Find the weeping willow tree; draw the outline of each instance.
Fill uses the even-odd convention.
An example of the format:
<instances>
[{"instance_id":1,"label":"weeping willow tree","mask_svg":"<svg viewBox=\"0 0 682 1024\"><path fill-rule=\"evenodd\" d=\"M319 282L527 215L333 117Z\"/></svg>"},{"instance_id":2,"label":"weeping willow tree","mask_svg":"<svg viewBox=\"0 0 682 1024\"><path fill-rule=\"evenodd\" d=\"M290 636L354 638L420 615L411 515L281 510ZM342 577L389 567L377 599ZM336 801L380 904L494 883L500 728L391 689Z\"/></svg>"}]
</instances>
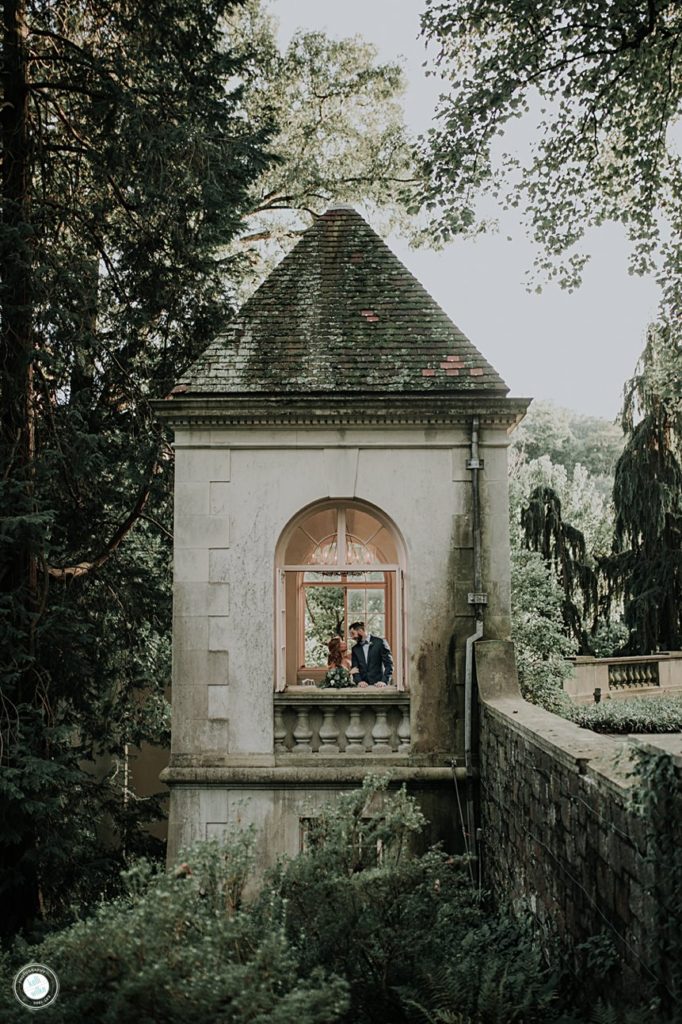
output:
<instances>
[{"instance_id":1,"label":"weeping willow tree","mask_svg":"<svg viewBox=\"0 0 682 1024\"><path fill-rule=\"evenodd\" d=\"M649 330L646 346L635 375L626 385L623 417L626 445L616 467L613 494L616 515L613 553L603 564L608 579L610 600L623 600L625 622L631 632L627 651L636 655L682 647L682 350L666 329L655 326Z\"/></svg>"},{"instance_id":2,"label":"weeping willow tree","mask_svg":"<svg viewBox=\"0 0 682 1024\"><path fill-rule=\"evenodd\" d=\"M596 628L599 603L599 584L598 573L589 563L585 539L582 532L563 519L560 499L553 488L546 486L538 486L529 495L527 506L521 511L521 523L527 548L541 553L548 567L554 571L563 592L562 614L567 635L575 639L580 653L591 653L589 636Z\"/></svg>"}]
</instances>

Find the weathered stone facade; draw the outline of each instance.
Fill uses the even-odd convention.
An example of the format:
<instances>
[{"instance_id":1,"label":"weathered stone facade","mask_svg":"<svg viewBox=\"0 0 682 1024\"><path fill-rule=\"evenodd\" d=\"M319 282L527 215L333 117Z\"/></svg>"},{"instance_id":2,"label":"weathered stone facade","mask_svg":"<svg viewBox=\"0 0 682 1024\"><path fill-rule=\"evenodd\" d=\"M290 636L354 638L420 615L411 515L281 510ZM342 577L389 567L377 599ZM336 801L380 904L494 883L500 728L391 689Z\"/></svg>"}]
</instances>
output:
<instances>
[{"instance_id":1,"label":"weathered stone facade","mask_svg":"<svg viewBox=\"0 0 682 1024\"><path fill-rule=\"evenodd\" d=\"M396 782L406 781L433 822L430 838L452 846L455 816L452 760L463 758L462 718L465 640L474 630L474 534L472 518L472 428L476 422L476 487L482 572L485 580L487 636L509 636L510 620L507 461L508 434L525 412L527 400L509 398L503 380L354 210L331 209L312 228L156 410L175 430L176 468L175 500L172 753L163 778L170 786L169 859L194 839L219 835L232 823L254 822L260 831L260 865L300 849L300 822L316 802L360 782L367 771L390 769ZM305 666L293 648L302 649L307 570L331 568L329 563L282 556L301 516L324 514L334 507L345 517L372 517L393 537L391 558L373 560L387 566L386 601L391 608L395 669L393 704L376 689L366 702L340 691L332 715L326 690L318 708L301 693ZM340 540L342 572L350 579L354 569ZM361 719L373 732L363 740L358 730Z\"/></svg>"},{"instance_id":2,"label":"weathered stone facade","mask_svg":"<svg viewBox=\"0 0 682 1024\"><path fill-rule=\"evenodd\" d=\"M595 735L522 700L518 689L512 644L496 641L478 644L476 661L481 703L480 743L481 805L485 875L493 889L520 909L530 911L540 925L548 947L574 957L576 945L604 932L613 942L619 956L620 983L635 996L654 984L660 990L670 989L674 960L679 962L679 949L672 954L662 943L662 929L670 926L670 910L664 905L660 875L669 865L658 865L652 854L652 828L633 805L632 743L629 739ZM652 749L671 753L676 760L678 779L682 782L682 737L651 737L646 744ZM682 819L671 823L678 847L682 845Z\"/></svg>"}]
</instances>

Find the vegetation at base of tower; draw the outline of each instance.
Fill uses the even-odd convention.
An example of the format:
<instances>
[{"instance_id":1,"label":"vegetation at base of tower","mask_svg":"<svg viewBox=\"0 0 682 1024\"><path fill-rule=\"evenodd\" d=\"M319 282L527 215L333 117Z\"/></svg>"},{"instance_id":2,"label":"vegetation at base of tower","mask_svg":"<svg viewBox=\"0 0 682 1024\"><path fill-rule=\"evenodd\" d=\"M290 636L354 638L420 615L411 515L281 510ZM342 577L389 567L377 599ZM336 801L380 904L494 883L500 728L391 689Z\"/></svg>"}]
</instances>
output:
<instances>
[{"instance_id":1,"label":"vegetation at base of tower","mask_svg":"<svg viewBox=\"0 0 682 1024\"><path fill-rule=\"evenodd\" d=\"M136 1018L173 1024L261 1024L296 1020L306 1024L453 1024L538 1024L665 1023L652 1001L638 1008L591 1006L589 1000L604 989L602 966L610 967L612 958L587 956L575 977L546 963L530 923L499 908L473 885L467 859L447 855L435 848L418 855L411 850L425 822L415 801L402 790L390 792L385 778L367 778L363 786L311 812L305 850L295 859L281 861L270 873L258 895L244 898L256 835L248 830L229 833L224 843L211 840L186 851L174 871L165 874L143 860L125 873L123 894L92 909L89 915L31 947L21 940L0 959L0 1013L6 1024L24 1022L26 1011L11 995L13 971L30 960L49 964L60 978L60 996L48 1011L55 1024L84 1019L96 1024L126 1024ZM577 1000L579 993L590 992L584 1010Z\"/></svg>"}]
</instances>

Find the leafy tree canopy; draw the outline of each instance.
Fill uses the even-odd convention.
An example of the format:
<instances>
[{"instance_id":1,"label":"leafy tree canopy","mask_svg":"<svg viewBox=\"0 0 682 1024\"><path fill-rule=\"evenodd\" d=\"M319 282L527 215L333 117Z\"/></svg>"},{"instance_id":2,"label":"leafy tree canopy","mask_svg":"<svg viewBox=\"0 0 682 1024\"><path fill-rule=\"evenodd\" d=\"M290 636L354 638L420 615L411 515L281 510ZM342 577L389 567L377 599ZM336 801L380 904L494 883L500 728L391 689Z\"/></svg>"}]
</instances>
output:
<instances>
[{"instance_id":1,"label":"leafy tree canopy","mask_svg":"<svg viewBox=\"0 0 682 1024\"><path fill-rule=\"evenodd\" d=\"M623 446L623 432L620 425L603 418L583 415L570 410L557 407L552 402L535 400L531 404L527 414L514 435L513 443L516 450L521 452L531 461L548 455L553 464L563 466L571 475L579 463L593 477L600 488L610 489L614 468Z\"/></svg>"},{"instance_id":2,"label":"leafy tree canopy","mask_svg":"<svg viewBox=\"0 0 682 1024\"><path fill-rule=\"evenodd\" d=\"M588 256L579 247L587 229L610 220L624 225L632 246L631 268L640 273L656 268L665 290L669 310L679 309L682 282L682 176L675 134L682 108L682 9L676 0L584 0L568 5L557 0L427 0L421 30L435 48L435 64L447 87L437 113L437 123L423 141L422 155L429 182L423 199L437 207L435 229L442 237L470 228L477 220L476 198L486 193L525 212L532 236L541 248L536 265L542 275L557 278L562 285L575 286ZM527 160L505 149L504 132L512 120L526 116L535 120L533 143Z\"/></svg>"},{"instance_id":3,"label":"leafy tree canopy","mask_svg":"<svg viewBox=\"0 0 682 1024\"><path fill-rule=\"evenodd\" d=\"M246 255L243 291L255 287L275 261L333 200L368 205L385 231L396 226L407 232L413 229L405 213L418 184L414 162L414 144L405 126L401 101L406 83L400 64L378 62L376 47L359 37L334 41L320 32L297 31L283 53L277 45L275 20L262 8L261 0L248 0L244 6L234 10L229 20L232 32L243 41L244 52L255 50L254 70L243 99L250 124L265 127L274 119L277 129L268 146L276 159L268 164L250 189L250 208L246 228L235 250Z\"/></svg>"}]
</instances>

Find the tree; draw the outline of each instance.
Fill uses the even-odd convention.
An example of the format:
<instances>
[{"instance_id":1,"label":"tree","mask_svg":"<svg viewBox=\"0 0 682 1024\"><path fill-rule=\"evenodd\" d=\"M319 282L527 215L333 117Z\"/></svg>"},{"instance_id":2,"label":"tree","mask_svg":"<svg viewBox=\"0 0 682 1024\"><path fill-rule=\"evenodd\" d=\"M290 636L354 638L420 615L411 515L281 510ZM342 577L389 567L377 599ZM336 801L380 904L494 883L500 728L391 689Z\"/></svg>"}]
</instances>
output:
<instances>
[{"instance_id":1,"label":"tree","mask_svg":"<svg viewBox=\"0 0 682 1024\"><path fill-rule=\"evenodd\" d=\"M526 506L521 512L521 523L527 547L541 554L547 567L553 569L563 594L562 612L566 633L575 639L580 653L587 653L589 646L587 623L591 633L596 628L599 594L598 575L588 561L584 534L562 517L561 502L555 491L549 487L538 487L531 492Z\"/></svg>"},{"instance_id":2,"label":"tree","mask_svg":"<svg viewBox=\"0 0 682 1024\"><path fill-rule=\"evenodd\" d=\"M126 743L164 729L163 688L168 677L169 589L168 498L172 464L167 441L152 418L148 399L166 395L181 369L201 351L226 313L225 266L214 255L240 228L250 186L266 163L264 127L253 133L244 115L242 80L250 60L226 44L221 18L235 6L230 0L191 0L179 7L171 0L82 0L66 6L37 0L8 0L4 7L2 141L3 187L0 251L2 334L0 341L0 514L0 627L2 774L2 928L9 931L38 917L59 913L70 902L105 885L120 851L104 851L100 826L107 810L114 815L129 853L141 842L134 825L141 808L119 800L120 786L84 770L83 763L103 755L121 756ZM132 696L145 690L151 697L140 705Z\"/></svg>"},{"instance_id":3,"label":"tree","mask_svg":"<svg viewBox=\"0 0 682 1024\"><path fill-rule=\"evenodd\" d=\"M523 421L515 432L513 440L514 448L523 452L529 462L547 455L555 465L563 466L569 474L574 475L577 466L581 464L603 494L610 493L615 465L623 447L623 433L619 424L600 417L585 416L567 409L562 409L547 401L533 400Z\"/></svg>"},{"instance_id":4,"label":"tree","mask_svg":"<svg viewBox=\"0 0 682 1024\"><path fill-rule=\"evenodd\" d=\"M249 216L243 234L231 251L244 255L242 292L250 291L332 200L369 205L386 230L399 225L406 233L413 228L405 213L420 183L414 163L414 144L405 126L401 101L406 81L399 63L378 63L376 47L360 38L332 40L320 32L296 32L284 53L278 49L275 20L262 9L261 0L250 0L231 14L230 23L246 52L255 51L256 56L244 99L248 119L252 125L268 125L274 118L277 128L268 146L274 157L251 187Z\"/></svg>"},{"instance_id":5,"label":"tree","mask_svg":"<svg viewBox=\"0 0 682 1024\"><path fill-rule=\"evenodd\" d=\"M547 593L543 575L528 560L530 554L539 559L560 593L558 626L577 650L607 657L621 648L627 633L620 620L622 605L617 599L608 602L601 562L611 551L615 518L610 496L614 477L603 472L622 446L608 421L581 416L545 403L532 403L528 420L514 436L510 469L510 536L512 547L512 613L520 676L524 678L526 663L539 668L543 685L553 672L559 680L566 673L561 647L554 644L555 623L548 609L557 605ZM585 455L596 472L596 476L577 460ZM547 646L554 652L552 666L545 665Z\"/></svg>"},{"instance_id":6,"label":"tree","mask_svg":"<svg viewBox=\"0 0 682 1024\"><path fill-rule=\"evenodd\" d=\"M251 287L267 261L243 254L268 239L254 237L253 213L274 219L290 209L317 212L334 196L399 201L406 147L398 103L403 79L394 65L376 65L373 50L356 41L334 44L317 35L299 37L282 57L257 4L231 0L140 0L78 0L67 6L46 0L9 0L5 7L3 122L3 219L0 228L2 291L0 470L0 625L2 776L3 927L7 930L64 912L68 905L115 883L121 860L150 844L137 826L157 809L154 801L138 801L126 790L121 764L127 744L167 737L168 717L164 694L170 667L170 590L172 450L150 411L150 399L162 397L223 324L245 277ZM108 760L112 769L103 780L83 765ZM114 848L101 831L108 817L119 842Z\"/></svg>"},{"instance_id":7,"label":"tree","mask_svg":"<svg viewBox=\"0 0 682 1024\"><path fill-rule=\"evenodd\" d=\"M616 468L613 496L616 515L613 554L604 564L613 596L623 600L625 621L630 630L629 653L644 654L662 650L678 650L682 644L682 402L679 391L682 354L667 330L654 326L650 330L637 373L626 385L623 423L627 438L625 448Z\"/></svg>"},{"instance_id":8,"label":"tree","mask_svg":"<svg viewBox=\"0 0 682 1024\"><path fill-rule=\"evenodd\" d=\"M512 634L521 690L526 699L560 714L570 702L561 685L571 672L567 658L576 653L577 647L575 639L567 635L563 615L563 594L556 578L540 553L522 548L513 548L511 556L512 606Z\"/></svg>"},{"instance_id":9,"label":"tree","mask_svg":"<svg viewBox=\"0 0 682 1024\"><path fill-rule=\"evenodd\" d=\"M585 0L569 6L559 0L427 0L421 30L436 47L435 67L449 86L437 112L437 126L428 133L422 147L423 166L429 180L423 199L438 207L436 230L444 237L472 226L477 220L476 198L486 193L526 212L531 233L541 249L536 264L541 272L569 286L576 285L588 256L578 248L588 228L609 221L623 224L632 245L632 269L640 273L656 267L665 293L669 320L680 309L682 294L682 168L672 133L682 111L682 9L676 0ZM508 151L496 160L497 141L512 120L527 115L535 119L534 144L527 162Z\"/></svg>"}]
</instances>

